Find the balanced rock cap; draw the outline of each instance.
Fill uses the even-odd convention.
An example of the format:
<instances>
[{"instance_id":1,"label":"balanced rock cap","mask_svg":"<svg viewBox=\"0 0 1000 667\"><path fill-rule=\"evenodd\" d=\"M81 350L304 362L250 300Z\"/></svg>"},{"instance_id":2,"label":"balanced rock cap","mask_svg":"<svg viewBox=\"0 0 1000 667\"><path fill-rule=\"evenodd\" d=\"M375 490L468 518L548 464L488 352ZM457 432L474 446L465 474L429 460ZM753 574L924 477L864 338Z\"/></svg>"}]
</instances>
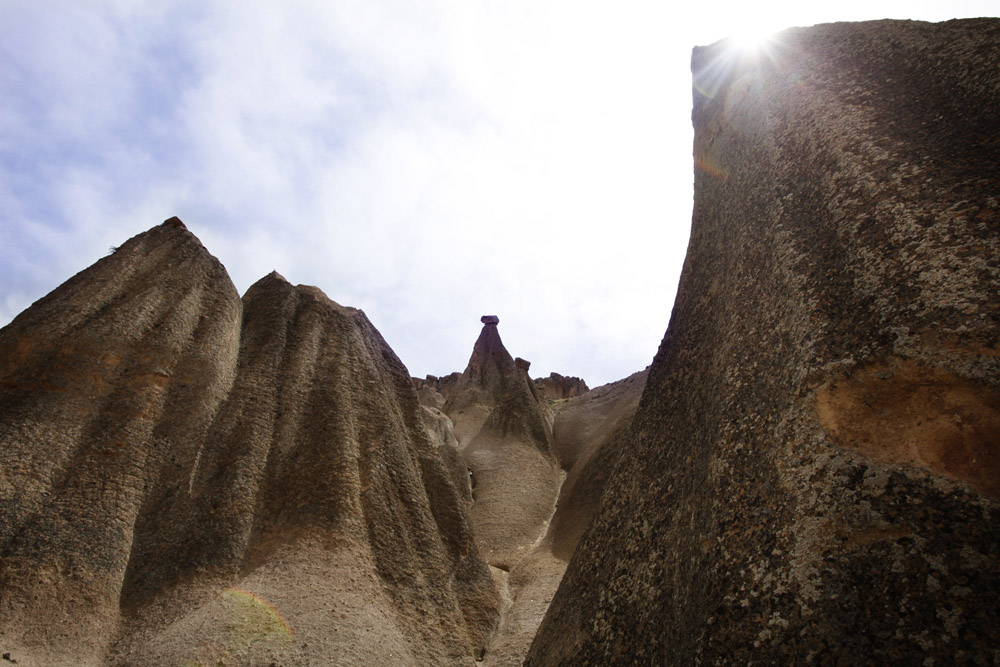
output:
<instances>
[{"instance_id":1,"label":"balanced rock cap","mask_svg":"<svg viewBox=\"0 0 1000 667\"><path fill-rule=\"evenodd\" d=\"M499 322L499 317L495 315L485 315L481 317L481 322L487 325L497 325Z\"/></svg>"},{"instance_id":2,"label":"balanced rock cap","mask_svg":"<svg viewBox=\"0 0 1000 667\"><path fill-rule=\"evenodd\" d=\"M175 227L183 229L187 229L185 224L181 220L178 216L173 216L173 217L166 219L163 223L164 226L168 226Z\"/></svg>"}]
</instances>

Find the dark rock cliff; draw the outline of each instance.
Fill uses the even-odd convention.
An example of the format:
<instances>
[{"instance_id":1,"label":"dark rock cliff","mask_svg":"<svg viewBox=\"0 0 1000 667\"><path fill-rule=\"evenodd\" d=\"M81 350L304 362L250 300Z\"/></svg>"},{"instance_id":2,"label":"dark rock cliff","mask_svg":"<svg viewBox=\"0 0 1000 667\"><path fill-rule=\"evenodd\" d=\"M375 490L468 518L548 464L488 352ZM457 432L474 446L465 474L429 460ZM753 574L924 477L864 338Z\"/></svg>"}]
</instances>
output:
<instances>
[{"instance_id":1,"label":"dark rock cliff","mask_svg":"<svg viewBox=\"0 0 1000 667\"><path fill-rule=\"evenodd\" d=\"M671 322L652 366L642 400L596 519L584 535L530 651L527 664L859 663L991 663L1000 659L1000 506L996 498L1000 436L1000 123L1000 20L969 20L934 24L892 21L826 25L783 32L765 56L742 57L725 42L694 52L696 193L691 241Z\"/></svg>"}]
</instances>

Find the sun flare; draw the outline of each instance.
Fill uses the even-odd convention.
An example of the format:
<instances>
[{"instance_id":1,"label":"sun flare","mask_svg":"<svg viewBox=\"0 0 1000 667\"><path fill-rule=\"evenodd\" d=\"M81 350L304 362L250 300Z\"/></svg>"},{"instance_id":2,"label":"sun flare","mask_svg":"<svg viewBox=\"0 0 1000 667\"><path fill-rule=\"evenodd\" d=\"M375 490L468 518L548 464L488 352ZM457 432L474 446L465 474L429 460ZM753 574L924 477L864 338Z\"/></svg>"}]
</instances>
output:
<instances>
[{"instance_id":1,"label":"sun flare","mask_svg":"<svg viewBox=\"0 0 1000 667\"><path fill-rule=\"evenodd\" d=\"M741 51L748 52L756 52L765 48L772 40L776 30L772 25L761 22L749 22L732 35L732 39L734 43Z\"/></svg>"}]
</instances>

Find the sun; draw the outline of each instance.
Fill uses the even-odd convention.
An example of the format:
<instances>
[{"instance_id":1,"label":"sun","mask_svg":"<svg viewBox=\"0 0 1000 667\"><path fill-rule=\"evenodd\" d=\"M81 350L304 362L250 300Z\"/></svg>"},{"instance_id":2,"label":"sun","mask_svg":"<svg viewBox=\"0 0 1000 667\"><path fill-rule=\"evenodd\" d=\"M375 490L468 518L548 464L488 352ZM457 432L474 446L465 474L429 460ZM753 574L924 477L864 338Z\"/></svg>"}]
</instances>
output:
<instances>
[{"instance_id":1,"label":"sun","mask_svg":"<svg viewBox=\"0 0 1000 667\"><path fill-rule=\"evenodd\" d=\"M731 37L735 46L741 51L745 53L755 53L766 49L773 39L776 29L769 23L762 21L749 21L742 25Z\"/></svg>"}]
</instances>

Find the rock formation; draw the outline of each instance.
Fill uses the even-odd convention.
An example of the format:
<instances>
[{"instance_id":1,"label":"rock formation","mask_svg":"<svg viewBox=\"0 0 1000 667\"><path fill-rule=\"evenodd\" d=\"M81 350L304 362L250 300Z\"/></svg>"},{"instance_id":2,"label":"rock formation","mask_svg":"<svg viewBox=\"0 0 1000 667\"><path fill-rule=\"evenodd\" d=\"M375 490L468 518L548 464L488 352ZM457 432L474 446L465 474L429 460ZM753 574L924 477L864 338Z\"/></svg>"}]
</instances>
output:
<instances>
[{"instance_id":1,"label":"rock formation","mask_svg":"<svg viewBox=\"0 0 1000 667\"><path fill-rule=\"evenodd\" d=\"M565 561L569 560L582 534L598 510L605 486L621 453L627 429L631 424L645 386L648 369L613 383L600 387L560 404L555 414L553 429L553 450L567 475L560 492L557 508L550 525L551 547L555 556Z\"/></svg>"},{"instance_id":2,"label":"rock formation","mask_svg":"<svg viewBox=\"0 0 1000 667\"><path fill-rule=\"evenodd\" d=\"M541 398L548 400L562 400L578 396L589 391L585 381L577 377L569 377L553 372L546 378L535 378L534 383Z\"/></svg>"},{"instance_id":3,"label":"rock formation","mask_svg":"<svg viewBox=\"0 0 1000 667\"><path fill-rule=\"evenodd\" d=\"M1000 158L1000 20L984 19L931 24L893 21L826 25L783 32L766 54L743 58L728 42L694 50L696 195L690 244L671 321L648 376L646 389L596 517L583 537L528 656L527 664L864 664L990 664L1000 660L1000 509L996 489L1000 440Z\"/></svg>"},{"instance_id":4,"label":"rock formation","mask_svg":"<svg viewBox=\"0 0 1000 667\"><path fill-rule=\"evenodd\" d=\"M561 481L561 471L551 451L551 415L536 394L533 383L504 347L498 332L496 316L483 316L484 325L466 368L443 409L453 422L459 449L473 476L475 501L470 512L470 518L485 557L491 565L506 571L532 548L543 533L553 510Z\"/></svg>"},{"instance_id":5,"label":"rock formation","mask_svg":"<svg viewBox=\"0 0 1000 667\"><path fill-rule=\"evenodd\" d=\"M554 406L553 451L566 475L560 490L555 510L544 534L533 549L515 564L503 581L507 600L498 631L490 642L483 667L521 664L566 569L567 563L580 536L599 506L604 485L619 456L625 440L621 437L626 425L630 424L644 385L645 371Z\"/></svg>"},{"instance_id":6,"label":"rock formation","mask_svg":"<svg viewBox=\"0 0 1000 667\"><path fill-rule=\"evenodd\" d=\"M416 389L421 404L441 410L461 376L461 372L455 372L443 377L427 375L425 379L411 378Z\"/></svg>"},{"instance_id":7,"label":"rock formation","mask_svg":"<svg viewBox=\"0 0 1000 667\"><path fill-rule=\"evenodd\" d=\"M321 664L472 664L496 623L500 598L466 519L470 497L466 470L420 403L405 369L361 311L338 306L315 288L290 285L275 273L256 283L241 301L221 264L174 218L131 240L39 301L0 331L0 617L0 646L20 664Z\"/></svg>"},{"instance_id":8,"label":"rock formation","mask_svg":"<svg viewBox=\"0 0 1000 667\"><path fill-rule=\"evenodd\" d=\"M529 363L504 349L495 315L487 315L464 373L414 380L361 311L337 305L315 287L293 286L273 272L239 297L224 269L176 217L139 235L32 306L0 331L0 657L21 665L298 664L416 665L529 664L987 664L1000 662L1000 131L1000 19L929 23L889 21L787 30L765 53L742 54L727 42L694 50L696 205L689 251L668 331L649 369L590 392L578 377L528 378Z\"/></svg>"}]
</instances>

